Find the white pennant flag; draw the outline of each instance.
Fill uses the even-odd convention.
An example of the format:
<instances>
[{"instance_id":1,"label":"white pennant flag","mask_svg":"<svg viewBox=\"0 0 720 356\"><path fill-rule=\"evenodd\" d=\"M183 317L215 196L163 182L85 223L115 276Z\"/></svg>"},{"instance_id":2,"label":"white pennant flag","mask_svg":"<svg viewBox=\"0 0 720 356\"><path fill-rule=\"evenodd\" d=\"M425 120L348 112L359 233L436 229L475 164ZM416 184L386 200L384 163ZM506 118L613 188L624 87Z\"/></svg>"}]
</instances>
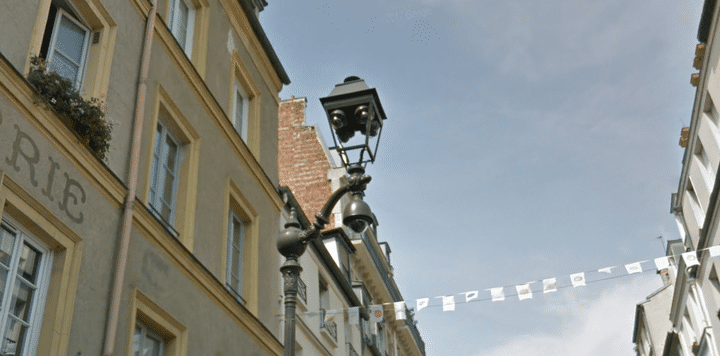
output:
<instances>
[{"instance_id":1,"label":"white pennant flag","mask_svg":"<svg viewBox=\"0 0 720 356\"><path fill-rule=\"evenodd\" d=\"M720 246L713 246L709 248L708 249L711 258L712 257L716 257L720 255Z\"/></svg>"},{"instance_id":2,"label":"white pennant flag","mask_svg":"<svg viewBox=\"0 0 720 356\"><path fill-rule=\"evenodd\" d=\"M381 305L371 305L370 308L370 322L373 323L381 322L383 319L383 306Z\"/></svg>"},{"instance_id":3,"label":"white pennant flag","mask_svg":"<svg viewBox=\"0 0 720 356\"><path fill-rule=\"evenodd\" d=\"M571 274L570 276L573 287L583 286L587 285L585 283L585 277L584 272L579 272L581 273Z\"/></svg>"},{"instance_id":4,"label":"white pennant flag","mask_svg":"<svg viewBox=\"0 0 720 356\"><path fill-rule=\"evenodd\" d=\"M404 301L399 301L401 302L396 302L394 303L395 317L396 320L405 320L406 318L406 306Z\"/></svg>"},{"instance_id":5,"label":"white pennant flag","mask_svg":"<svg viewBox=\"0 0 720 356\"><path fill-rule=\"evenodd\" d=\"M641 263L640 262L637 262L633 263L625 265L625 267L629 275L630 274L641 273L642 271Z\"/></svg>"},{"instance_id":6,"label":"white pennant flag","mask_svg":"<svg viewBox=\"0 0 720 356\"><path fill-rule=\"evenodd\" d=\"M696 252L694 251L690 251L692 252L687 252L682 254L682 257L685 262L687 268L688 267L694 266L700 264L697 258Z\"/></svg>"},{"instance_id":7,"label":"white pennant flag","mask_svg":"<svg viewBox=\"0 0 720 356\"><path fill-rule=\"evenodd\" d=\"M516 285L516 288L518 295L519 300L531 299L532 297L532 292L529 286L529 282L528 284L518 285Z\"/></svg>"},{"instance_id":8,"label":"white pennant flag","mask_svg":"<svg viewBox=\"0 0 720 356\"><path fill-rule=\"evenodd\" d=\"M479 291L472 291L468 292L464 292L466 298L465 302L468 302L474 299L477 299Z\"/></svg>"},{"instance_id":9,"label":"white pennant flag","mask_svg":"<svg viewBox=\"0 0 720 356\"><path fill-rule=\"evenodd\" d=\"M669 268L669 258L670 257L667 256L663 257L655 258L654 262L658 271Z\"/></svg>"},{"instance_id":10,"label":"white pennant flag","mask_svg":"<svg viewBox=\"0 0 720 356\"><path fill-rule=\"evenodd\" d=\"M598 272L610 274L612 273L612 269L616 266L611 266L613 267L607 267L599 269Z\"/></svg>"},{"instance_id":11,"label":"white pennant flag","mask_svg":"<svg viewBox=\"0 0 720 356\"><path fill-rule=\"evenodd\" d=\"M543 282L543 294L547 293L556 292L557 290L557 282L556 278L550 278L548 279L544 279Z\"/></svg>"},{"instance_id":12,"label":"white pennant flag","mask_svg":"<svg viewBox=\"0 0 720 356\"><path fill-rule=\"evenodd\" d=\"M491 294L491 298L493 302L498 301L503 301L505 298L503 287L499 287L495 288L490 288Z\"/></svg>"},{"instance_id":13,"label":"white pennant flag","mask_svg":"<svg viewBox=\"0 0 720 356\"><path fill-rule=\"evenodd\" d=\"M349 324L354 325L360 324L359 323L359 307L352 307L348 309L348 314Z\"/></svg>"},{"instance_id":14,"label":"white pennant flag","mask_svg":"<svg viewBox=\"0 0 720 356\"><path fill-rule=\"evenodd\" d=\"M419 311L423 309L424 308L428 307L429 302L429 298L420 298L422 299L417 299L417 310Z\"/></svg>"},{"instance_id":15,"label":"white pennant flag","mask_svg":"<svg viewBox=\"0 0 720 356\"><path fill-rule=\"evenodd\" d=\"M442 298L443 311L454 311L455 309L455 304L454 297L455 296L452 295L448 296L440 296L435 298Z\"/></svg>"}]
</instances>

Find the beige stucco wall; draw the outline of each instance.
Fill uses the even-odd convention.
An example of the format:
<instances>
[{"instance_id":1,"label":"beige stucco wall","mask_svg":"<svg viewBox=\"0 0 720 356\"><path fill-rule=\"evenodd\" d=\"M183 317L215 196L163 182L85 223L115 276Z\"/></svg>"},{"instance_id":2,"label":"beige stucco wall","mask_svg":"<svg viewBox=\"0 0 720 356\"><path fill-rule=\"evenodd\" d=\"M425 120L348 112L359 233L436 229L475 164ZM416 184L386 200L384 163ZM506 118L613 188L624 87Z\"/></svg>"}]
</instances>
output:
<instances>
[{"instance_id":1,"label":"beige stucco wall","mask_svg":"<svg viewBox=\"0 0 720 356\"><path fill-rule=\"evenodd\" d=\"M199 74L189 70L194 64L172 50L176 45L164 27L165 1L160 0L161 7L152 48L146 98L137 197L126 277L123 287L116 355L129 354L127 339L132 331L133 299L131 291L137 290L187 328L187 354L260 355L277 354L279 340L278 298L280 291L279 257L275 247L281 201L277 195L277 98L279 89L266 79L278 77L261 64L268 59L240 39L219 1L208 1L207 64ZM38 207L47 210L49 219L65 227L70 235L77 237L75 253L77 264L70 288L69 324L62 330L46 329L64 335L66 346L59 354L101 354L113 271L118 246L119 224L129 161L130 144L145 19L142 0L103 1L104 8L116 25L117 37L113 44L106 99L108 118L115 122L108 162L101 163L61 124L54 123L54 113L32 103L35 99L21 77L15 76L0 84L0 180L16 182L18 192L30 196ZM189 203L184 208L193 219L184 223L190 228L180 238L186 244L183 248L147 211L150 161L159 97L172 103L195 135L196 165L190 168ZM224 290L229 181L238 188L243 201L253 212L254 234L245 246L253 252L243 270L245 304L241 305ZM230 111L232 56L227 47L229 30L236 45L234 49L259 91L258 143L251 151L230 135L222 122ZM0 50L17 72L24 72L40 6L50 0L6 0L0 6ZM18 134L24 135L18 147L26 153L37 150L39 162L33 164L37 185L32 184L28 162L11 157ZM65 209L60 206L68 178L77 181L69 190L79 199L76 205L70 196ZM7 99L8 91L20 96L23 100ZM47 186L53 169L53 183ZM78 189L86 194L83 202Z\"/></svg>"}]
</instances>

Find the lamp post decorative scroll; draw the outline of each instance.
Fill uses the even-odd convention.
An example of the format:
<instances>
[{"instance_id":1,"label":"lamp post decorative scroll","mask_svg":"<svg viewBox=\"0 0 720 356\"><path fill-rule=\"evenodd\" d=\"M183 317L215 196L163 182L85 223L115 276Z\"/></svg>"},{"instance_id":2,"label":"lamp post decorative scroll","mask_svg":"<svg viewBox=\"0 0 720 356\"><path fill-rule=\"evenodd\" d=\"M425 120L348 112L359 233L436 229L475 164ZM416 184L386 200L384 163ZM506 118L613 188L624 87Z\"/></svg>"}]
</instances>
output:
<instances>
[{"instance_id":1,"label":"lamp post decorative scroll","mask_svg":"<svg viewBox=\"0 0 720 356\"><path fill-rule=\"evenodd\" d=\"M285 316L284 335L284 356L295 356L295 322L298 287L298 281L302 268L298 261L305 251L309 241L319 237L321 232L330 221L332 210L344 195L348 193L352 195L350 201L343 210L343 224L358 233L362 232L375 220L370 208L363 200L364 192L372 177L365 175L364 165L374 162L382 129L382 123L386 118L375 89L370 89L362 79L353 76L345 79L343 83L337 84L329 96L320 99L328 117L335 144L331 149L337 150L348 173L347 183L331 194L324 206L315 216L315 221L307 229L302 230L295 211L291 211L290 218L277 239L277 249L286 259L280 269L283 279ZM365 138L363 143L346 145L358 130ZM359 150L358 160L350 160L348 153ZM375 141L372 145L371 138Z\"/></svg>"}]
</instances>

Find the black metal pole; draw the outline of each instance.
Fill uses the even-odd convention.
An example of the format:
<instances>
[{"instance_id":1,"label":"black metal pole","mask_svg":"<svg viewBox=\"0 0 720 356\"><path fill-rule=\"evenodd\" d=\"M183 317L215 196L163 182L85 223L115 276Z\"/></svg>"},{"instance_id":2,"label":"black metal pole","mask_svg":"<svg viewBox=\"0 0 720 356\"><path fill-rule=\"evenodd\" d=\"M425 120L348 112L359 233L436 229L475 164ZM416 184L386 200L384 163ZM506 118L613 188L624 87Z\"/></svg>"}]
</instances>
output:
<instances>
[{"instance_id":1,"label":"black metal pole","mask_svg":"<svg viewBox=\"0 0 720 356\"><path fill-rule=\"evenodd\" d=\"M285 263L281 266L280 270L282 274L284 282L284 303L285 307L284 324L284 356L295 356L295 326L296 310L298 287L298 281L302 268L296 259L286 259Z\"/></svg>"}]
</instances>

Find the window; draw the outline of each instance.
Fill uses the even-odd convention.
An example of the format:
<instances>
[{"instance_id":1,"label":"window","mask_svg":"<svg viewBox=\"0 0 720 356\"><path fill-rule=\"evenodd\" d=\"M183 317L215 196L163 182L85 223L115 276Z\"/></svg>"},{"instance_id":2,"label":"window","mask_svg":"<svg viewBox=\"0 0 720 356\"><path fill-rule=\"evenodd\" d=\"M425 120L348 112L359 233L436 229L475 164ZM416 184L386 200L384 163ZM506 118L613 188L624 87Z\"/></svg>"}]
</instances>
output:
<instances>
[{"instance_id":1,"label":"window","mask_svg":"<svg viewBox=\"0 0 720 356\"><path fill-rule=\"evenodd\" d=\"M180 356L186 354L188 337L187 328L172 317L169 313L138 290L133 288L131 292L131 319L135 329L131 331L132 338L128 340L127 350L132 350L132 356Z\"/></svg>"},{"instance_id":2,"label":"window","mask_svg":"<svg viewBox=\"0 0 720 356\"><path fill-rule=\"evenodd\" d=\"M247 143L248 133L248 113L250 100L240 83L236 80L234 88L233 117L233 125L243 141Z\"/></svg>"},{"instance_id":3,"label":"window","mask_svg":"<svg viewBox=\"0 0 720 356\"><path fill-rule=\"evenodd\" d=\"M377 334L377 338L376 345L378 349L379 350L383 353L385 353L385 336L384 323L382 322L378 322L377 324L376 322Z\"/></svg>"},{"instance_id":4,"label":"window","mask_svg":"<svg viewBox=\"0 0 720 356\"><path fill-rule=\"evenodd\" d=\"M703 146L702 142L698 139L695 146L695 156L697 161L699 165L699 168L706 184L707 188L710 192L713 188L715 176L713 169L706 151Z\"/></svg>"},{"instance_id":5,"label":"window","mask_svg":"<svg viewBox=\"0 0 720 356\"><path fill-rule=\"evenodd\" d=\"M147 150L144 160L146 174L144 192L148 209L171 235L178 239L188 250L193 251L195 203L196 201L200 143L200 137L178 107L169 97L162 87L158 85L154 110L156 114L149 126L155 129L150 131L147 138L153 145L153 150Z\"/></svg>"},{"instance_id":6,"label":"window","mask_svg":"<svg viewBox=\"0 0 720 356\"><path fill-rule=\"evenodd\" d=\"M323 242L326 248L344 275L348 282L352 281L350 258L350 249L352 248L347 241L347 237L342 233L335 233L323 237Z\"/></svg>"},{"instance_id":7,"label":"window","mask_svg":"<svg viewBox=\"0 0 720 356\"><path fill-rule=\"evenodd\" d=\"M49 61L48 69L55 72L71 81L78 90L82 85L86 63L91 31L78 17L72 14L71 7L65 4L61 8L53 3L51 5L40 55Z\"/></svg>"},{"instance_id":8,"label":"window","mask_svg":"<svg viewBox=\"0 0 720 356\"><path fill-rule=\"evenodd\" d=\"M192 58L192 47L194 28L196 10L192 3L185 0L171 0L169 6L168 25L172 33L188 57L188 58Z\"/></svg>"},{"instance_id":9,"label":"window","mask_svg":"<svg viewBox=\"0 0 720 356\"><path fill-rule=\"evenodd\" d=\"M49 61L49 69L70 80L83 96L101 98L106 94L109 83L117 26L110 13L99 0L45 0L40 3L27 58L26 69L32 56L37 55Z\"/></svg>"},{"instance_id":10,"label":"window","mask_svg":"<svg viewBox=\"0 0 720 356\"><path fill-rule=\"evenodd\" d=\"M174 214L176 202L179 176L180 158L180 151L181 147L178 141L169 131L167 125L160 121L158 121L155 137L152 165L152 174L150 188L150 205L156 214L166 222L172 226L174 222Z\"/></svg>"},{"instance_id":11,"label":"window","mask_svg":"<svg viewBox=\"0 0 720 356\"><path fill-rule=\"evenodd\" d=\"M233 74L229 81L228 112L230 122L242 140L254 155L259 155L259 146L260 140L258 132L260 121L261 93L259 89L252 77L251 72L235 50L231 53L232 59L232 66L230 69Z\"/></svg>"},{"instance_id":12,"label":"window","mask_svg":"<svg viewBox=\"0 0 720 356\"><path fill-rule=\"evenodd\" d=\"M243 258L243 247L245 235L245 222L231 209L229 213L228 224L227 260L226 283L230 290L234 292L239 297L241 296L242 286Z\"/></svg>"},{"instance_id":13,"label":"window","mask_svg":"<svg viewBox=\"0 0 720 356\"><path fill-rule=\"evenodd\" d=\"M720 124L717 110L711 98L709 93L707 93L706 96L705 106L703 112L703 114L707 119L710 124L709 126L715 140L716 144L720 144L720 130L719 128Z\"/></svg>"},{"instance_id":14,"label":"window","mask_svg":"<svg viewBox=\"0 0 720 356\"><path fill-rule=\"evenodd\" d=\"M0 351L3 355L34 355L37 344L37 337L42 318L50 271L51 256L49 249L26 233L14 227L8 222L3 221L0 231L0 287L0 333L2 340Z\"/></svg>"},{"instance_id":15,"label":"window","mask_svg":"<svg viewBox=\"0 0 720 356\"><path fill-rule=\"evenodd\" d=\"M258 258L261 254L258 249L258 213L243 194L241 190L229 177L226 184L226 198L224 210L227 215L227 222L223 217L222 232L217 236L218 252L218 257L226 270L222 282L231 294L248 309L253 310L257 307L259 294L256 283L247 283L254 280L258 277L259 265Z\"/></svg>"},{"instance_id":16,"label":"window","mask_svg":"<svg viewBox=\"0 0 720 356\"><path fill-rule=\"evenodd\" d=\"M135 332L133 336L133 356L160 356L164 355L164 342L160 336L149 330L148 327L141 323L136 323Z\"/></svg>"},{"instance_id":17,"label":"window","mask_svg":"<svg viewBox=\"0 0 720 356\"><path fill-rule=\"evenodd\" d=\"M716 266L717 265L713 264L708 279L712 287L712 294L716 307L720 308L720 279L717 272ZM720 319L720 309L717 315Z\"/></svg>"},{"instance_id":18,"label":"window","mask_svg":"<svg viewBox=\"0 0 720 356\"><path fill-rule=\"evenodd\" d=\"M328 310L330 306L329 295L328 285L322 277L319 277L319 309L325 311L323 310Z\"/></svg>"},{"instance_id":19,"label":"window","mask_svg":"<svg viewBox=\"0 0 720 356\"><path fill-rule=\"evenodd\" d=\"M695 191L692 182L691 178L690 183L687 188L687 192L690 197L690 205L699 227L702 228L704 221L705 213L701 206L697 195Z\"/></svg>"}]
</instances>

